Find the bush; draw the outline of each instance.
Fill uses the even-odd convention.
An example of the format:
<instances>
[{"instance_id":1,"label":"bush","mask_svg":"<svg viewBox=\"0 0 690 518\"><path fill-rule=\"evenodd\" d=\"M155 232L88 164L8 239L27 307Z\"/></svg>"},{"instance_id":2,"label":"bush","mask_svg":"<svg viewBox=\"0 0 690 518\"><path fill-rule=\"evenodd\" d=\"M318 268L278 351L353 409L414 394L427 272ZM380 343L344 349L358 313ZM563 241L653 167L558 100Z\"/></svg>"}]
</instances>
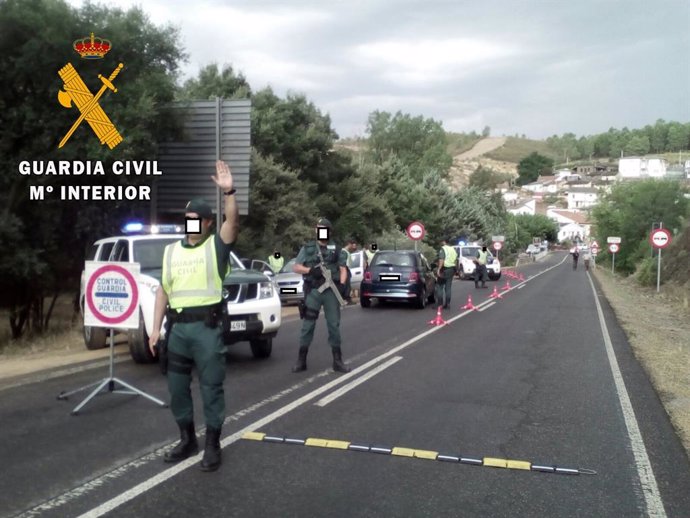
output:
<instances>
[{"instance_id":1,"label":"bush","mask_svg":"<svg viewBox=\"0 0 690 518\"><path fill-rule=\"evenodd\" d=\"M636 271L635 276L638 283L643 286L655 286L657 277L657 259L648 257L643 259Z\"/></svg>"}]
</instances>

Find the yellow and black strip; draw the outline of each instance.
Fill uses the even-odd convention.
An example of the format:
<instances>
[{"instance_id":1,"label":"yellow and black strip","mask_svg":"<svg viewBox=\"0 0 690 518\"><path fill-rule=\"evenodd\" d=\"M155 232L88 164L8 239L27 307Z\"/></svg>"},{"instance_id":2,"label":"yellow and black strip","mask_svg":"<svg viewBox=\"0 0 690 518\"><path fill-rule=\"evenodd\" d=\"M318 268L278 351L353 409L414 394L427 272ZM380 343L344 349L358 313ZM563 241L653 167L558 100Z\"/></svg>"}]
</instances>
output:
<instances>
[{"instance_id":1,"label":"yellow and black strip","mask_svg":"<svg viewBox=\"0 0 690 518\"><path fill-rule=\"evenodd\" d=\"M269 435L259 432L248 432L243 435L242 439L265 442L297 445L363 452L439 461L489 467L569 475L592 475L597 474L595 470L580 468L572 468L555 465L536 464L528 461L489 457L478 457L442 454L436 451L398 447L390 447L374 444L365 444L339 440L316 438L291 438Z\"/></svg>"}]
</instances>

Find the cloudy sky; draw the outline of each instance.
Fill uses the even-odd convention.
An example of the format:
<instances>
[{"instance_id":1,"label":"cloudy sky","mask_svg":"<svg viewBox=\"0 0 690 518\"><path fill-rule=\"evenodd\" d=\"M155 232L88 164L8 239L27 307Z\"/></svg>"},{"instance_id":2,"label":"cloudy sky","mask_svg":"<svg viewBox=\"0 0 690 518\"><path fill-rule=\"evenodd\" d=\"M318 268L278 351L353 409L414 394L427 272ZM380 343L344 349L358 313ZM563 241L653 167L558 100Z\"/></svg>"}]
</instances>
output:
<instances>
[{"instance_id":1,"label":"cloudy sky","mask_svg":"<svg viewBox=\"0 0 690 518\"><path fill-rule=\"evenodd\" d=\"M292 0L108 0L108 6L128 7L140 4L153 23L178 25L190 61L182 67L186 79L208 63L229 64L243 73L255 91L269 84L280 96L290 91L304 94L329 116L340 137L364 135L368 114L375 109L431 117L442 122L447 131L479 131L490 125L493 135L525 134L536 139L571 131L580 136L602 132L611 127L639 128L660 119L690 122L690 2L686 0L374 0L322 1ZM68 0L77 7L82 0Z\"/></svg>"}]
</instances>

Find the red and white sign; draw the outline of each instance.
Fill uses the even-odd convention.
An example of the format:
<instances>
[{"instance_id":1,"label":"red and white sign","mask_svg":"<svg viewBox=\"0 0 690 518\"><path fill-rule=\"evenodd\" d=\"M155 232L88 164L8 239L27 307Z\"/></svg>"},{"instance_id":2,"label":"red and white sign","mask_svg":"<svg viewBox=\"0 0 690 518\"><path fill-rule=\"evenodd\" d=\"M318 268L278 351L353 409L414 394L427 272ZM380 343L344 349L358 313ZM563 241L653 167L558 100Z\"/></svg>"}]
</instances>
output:
<instances>
[{"instance_id":1,"label":"red and white sign","mask_svg":"<svg viewBox=\"0 0 690 518\"><path fill-rule=\"evenodd\" d=\"M498 251L502 249L502 243L499 241L497 241L493 243L493 246L494 250Z\"/></svg>"},{"instance_id":2,"label":"red and white sign","mask_svg":"<svg viewBox=\"0 0 690 518\"><path fill-rule=\"evenodd\" d=\"M652 231L650 235L650 241L653 246L658 249L664 248L670 244L672 240L671 233L666 229L657 229Z\"/></svg>"},{"instance_id":3,"label":"red and white sign","mask_svg":"<svg viewBox=\"0 0 690 518\"><path fill-rule=\"evenodd\" d=\"M85 265L85 274L86 280L84 325L95 327L114 327L128 329L135 329L139 327L139 304L138 279L140 267L139 263L113 263L94 261L87 261Z\"/></svg>"},{"instance_id":4,"label":"red and white sign","mask_svg":"<svg viewBox=\"0 0 690 518\"><path fill-rule=\"evenodd\" d=\"M425 229L422 223L418 221L416 221L409 224L407 228L407 234L410 239L417 241L423 239L425 233Z\"/></svg>"},{"instance_id":5,"label":"red and white sign","mask_svg":"<svg viewBox=\"0 0 690 518\"><path fill-rule=\"evenodd\" d=\"M620 250L620 246L618 244L614 243L613 243L609 245L609 251L614 254L618 252Z\"/></svg>"},{"instance_id":6,"label":"red and white sign","mask_svg":"<svg viewBox=\"0 0 690 518\"><path fill-rule=\"evenodd\" d=\"M597 255L599 250L599 247L595 241L591 246L591 251L592 255Z\"/></svg>"}]
</instances>

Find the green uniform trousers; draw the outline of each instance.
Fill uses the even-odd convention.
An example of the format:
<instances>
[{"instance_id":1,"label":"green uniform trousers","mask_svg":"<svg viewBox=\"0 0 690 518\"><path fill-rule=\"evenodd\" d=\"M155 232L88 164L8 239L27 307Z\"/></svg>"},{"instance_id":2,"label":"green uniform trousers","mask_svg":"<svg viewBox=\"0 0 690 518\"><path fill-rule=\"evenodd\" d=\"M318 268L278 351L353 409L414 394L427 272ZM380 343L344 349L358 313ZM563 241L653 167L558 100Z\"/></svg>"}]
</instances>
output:
<instances>
[{"instance_id":1,"label":"green uniform trousers","mask_svg":"<svg viewBox=\"0 0 690 518\"><path fill-rule=\"evenodd\" d=\"M206 426L220 429L225 419L224 381L225 375L225 347L222 340L222 326L212 329L201 322L177 323L172 326L168 343L168 356L169 360L167 377L171 401L171 409L176 422L182 427L193 421L193 404L190 387L192 366L196 365L203 404Z\"/></svg>"},{"instance_id":2,"label":"green uniform trousers","mask_svg":"<svg viewBox=\"0 0 690 518\"><path fill-rule=\"evenodd\" d=\"M336 297L332 290L328 289L321 293L314 287L307 295L305 299L305 317L303 321L300 337L300 347L309 347L312 341L316 324L316 320L321 307L323 305L328 331L328 340L330 347L335 348L341 346L340 325L340 306Z\"/></svg>"},{"instance_id":3,"label":"green uniform trousers","mask_svg":"<svg viewBox=\"0 0 690 518\"><path fill-rule=\"evenodd\" d=\"M436 304L438 306L445 305L449 305L451 300L451 290L453 278L455 273L455 267L447 268L444 267L442 272L443 278L445 282L437 283L435 292Z\"/></svg>"}]
</instances>

